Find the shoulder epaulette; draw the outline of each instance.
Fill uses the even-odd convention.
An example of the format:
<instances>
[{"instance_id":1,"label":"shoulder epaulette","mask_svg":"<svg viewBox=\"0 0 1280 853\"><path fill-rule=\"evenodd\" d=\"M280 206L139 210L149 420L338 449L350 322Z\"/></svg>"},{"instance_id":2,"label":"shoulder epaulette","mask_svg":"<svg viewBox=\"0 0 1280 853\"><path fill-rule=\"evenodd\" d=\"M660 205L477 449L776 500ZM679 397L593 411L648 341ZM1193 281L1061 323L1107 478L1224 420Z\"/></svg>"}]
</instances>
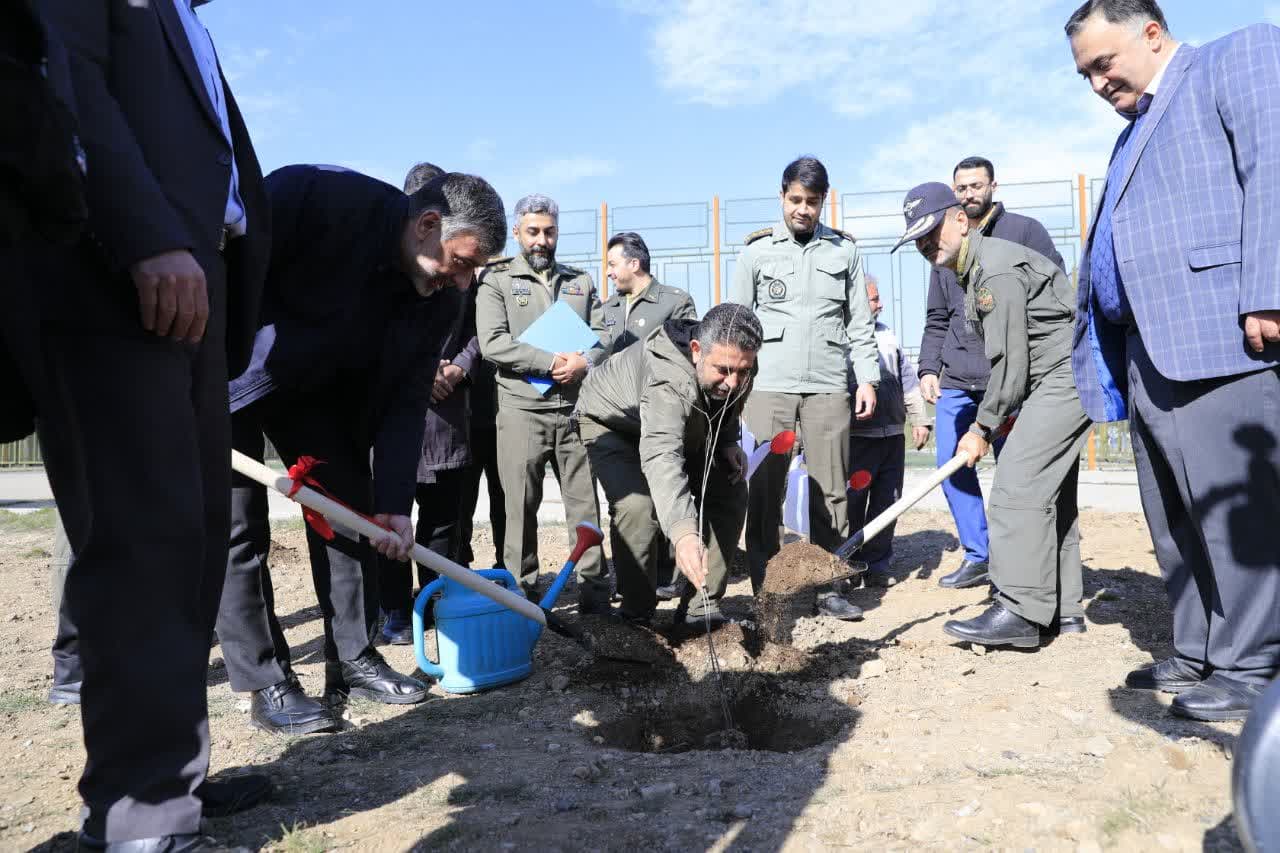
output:
<instances>
[{"instance_id":1,"label":"shoulder epaulette","mask_svg":"<svg viewBox=\"0 0 1280 853\"><path fill-rule=\"evenodd\" d=\"M503 265L508 264L514 260L514 256L504 256L500 257L494 257L485 262L485 268L497 267Z\"/></svg>"},{"instance_id":2,"label":"shoulder epaulette","mask_svg":"<svg viewBox=\"0 0 1280 853\"><path fill-rule=\"evenodd\" d=\"M852 242L856 243L856 238L850 233L840 229L834 228L829 229L836 234Z\"/></svg>"},{"instance_id":3,"label":"shoulder epaulette","mask_svg":"<svg viewBox=\"0 0 1280 853\"><path fill-rule=\"evenodd\" d=\"M744 245L748 245L761 238L772 235L773 231L772 225L750 233L744 239Z\"/></svg>"},{"instance_id":4,"label":"shoulder epaulette","mask_svg":"<svg viewBox=\"0 0 1280 853\"><path fill-rule=\"evenodd\" d=\"M589 274L584 270L562 263L558 265L561 271L562 272L576 276L587 275Z\"/></svg>"}]
</instances>

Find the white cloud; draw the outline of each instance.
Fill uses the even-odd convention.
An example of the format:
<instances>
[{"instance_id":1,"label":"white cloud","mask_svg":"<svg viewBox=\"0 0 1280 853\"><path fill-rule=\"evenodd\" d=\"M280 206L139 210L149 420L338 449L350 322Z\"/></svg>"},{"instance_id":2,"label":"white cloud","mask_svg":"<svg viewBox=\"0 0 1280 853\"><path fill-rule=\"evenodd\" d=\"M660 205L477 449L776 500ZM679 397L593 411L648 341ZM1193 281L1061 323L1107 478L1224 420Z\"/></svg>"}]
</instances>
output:
<instances>
[{"instance_id":1,"label":"white cloud","mask_svg":"<svg viewBox=\"0 0 1280 853\"><path fill-rule=\"evenodd\" d=\"M959 96L973 86L999 86L1007 71L1043 55L1050 44L1065 52L1060 26L1041 13L1055 5L1051 0L988 0L976 16L972 6L930 0L758 0L676 0L657 7L652 51L662 84L694 102L718 106L765 103L783 95L808 97L850 117L872 114L889 107Z\"/></svg>"},{"instance_id":2,"label":"white cloud","mask_svg":"<svg viewBox=\"0 0 1280 853\"><path fill-rule=\"evenodd\" d=\"M271 55L271 51L267 48L259 48L247 50L237 45L232 45L220 59L224 75L229 83L234 86L238 81L251 74L261 66Z\"/></svg>"},{"instance_id":3,"label":"white cloud","mask_svg":"<svg viewBox=\"0 0 1280 853\"><path fill-rule=\"evenodd\" d=\"M1004 181L1066 177L1078 172L1101 173L1120 128L1112 112L1077 79L1062 27L1065 14L1056 0L989 0L978 7L931 0L669 0L655 8L652 53L661 84L690 101L716 107L806 101L831 113L865 122L870 146L862 147L838 171L856 177L856 186L870 190L908 187L922 180L947 178L954 163L966 154L981 153L994 161Z\"/></svg>"},{"instance_id":4,"label":"white cloud","mask_svg":"<svg viewBox=\"0 0 1280 853\"><path fill-rule=\"evenodd\" d=\"M541 164L521 185L531 187L531 191L554 195L561 188L586 179L612 176L616 173L617 167L614 161L584 156L553 159Z\"/></svg>"}]
</instances>

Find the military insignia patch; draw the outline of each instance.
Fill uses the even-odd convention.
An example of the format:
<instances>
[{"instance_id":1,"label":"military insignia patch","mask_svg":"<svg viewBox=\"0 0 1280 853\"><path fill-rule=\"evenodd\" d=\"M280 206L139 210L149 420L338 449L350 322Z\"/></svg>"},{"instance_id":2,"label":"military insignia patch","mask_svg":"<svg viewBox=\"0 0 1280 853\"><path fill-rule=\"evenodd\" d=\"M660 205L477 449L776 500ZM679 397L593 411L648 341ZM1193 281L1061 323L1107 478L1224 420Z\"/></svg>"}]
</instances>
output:
<instances>
[{"instance_id":1,"label":"military insignia patch","mask_svg":"<svg viewBox=\"0 0 1280 853\"><path fill-rule=\"evenodd\" d=\"M786 286L784 282L777 280L769 282L768 289L768 293L771 299L780 300L786 297Z\"/></svg>"},{"instance_id":2,"label":"military insignia patch","mask_svg":"<svg viewBox=\"0 0 1280 853\"><path fill-rule=\"evenodd\" d=\"M521 294L516 297L517 304L521 307L527 307L529 303L529 296Z\"/></svg>"},{"instance_id":3,"label":"military insignia patch","mask_svg":"<svg viewBox=\"0 0 1280 853\"><path fill-rule=\"evenodd\" d=\"M993 310L995 303L994 295L987 287L983 286L976 291L975 298L976 306L981 313L989 313Z\"/></svg>"},{"instance_id":4,"label":"military insignia patch","mask_svg":"<svg viewBox=\"0 0 1280 853\"><path fill-rule=\"evenodd\" d=\"M579 296L583 294L583 291L581 285L574 283L569 283L562 288L560 292L565 295L574 295Z\"/></svg>"},{"instance_id":5,"label":"military insignia patch","mask_svg":"<svg viewBox=\"0 0 1280 853\"><path fill-rule=\"evenodd\" d=\"M617 324L617 318L608 318L604 321L606 326L613 326Z\"/></svg>"}]
</instances>

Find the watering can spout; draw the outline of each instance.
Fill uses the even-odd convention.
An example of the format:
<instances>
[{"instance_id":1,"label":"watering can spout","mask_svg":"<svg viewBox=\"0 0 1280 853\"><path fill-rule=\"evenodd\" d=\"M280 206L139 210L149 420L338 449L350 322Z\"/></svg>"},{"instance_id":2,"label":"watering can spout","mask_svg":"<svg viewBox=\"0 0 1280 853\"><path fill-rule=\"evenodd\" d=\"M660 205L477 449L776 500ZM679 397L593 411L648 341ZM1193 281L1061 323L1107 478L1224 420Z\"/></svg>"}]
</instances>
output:
<instances>
[{"instance_id":1,"label":"watering can spout","mask_svg":"<svg viewBox=\"0 0 1280 853\"><path fill-rule=\"evenodd\" d=\"M553 583L540 602L540 606L547 611L551 610L567 582L577 563L586 551L601 544L603 540L603 531L596 525L583 521L576 526L576 542L568 560L557 575ZM543 625L530 621L530 632L536 638L540 633Z\"/></svg>"}]
</instances>

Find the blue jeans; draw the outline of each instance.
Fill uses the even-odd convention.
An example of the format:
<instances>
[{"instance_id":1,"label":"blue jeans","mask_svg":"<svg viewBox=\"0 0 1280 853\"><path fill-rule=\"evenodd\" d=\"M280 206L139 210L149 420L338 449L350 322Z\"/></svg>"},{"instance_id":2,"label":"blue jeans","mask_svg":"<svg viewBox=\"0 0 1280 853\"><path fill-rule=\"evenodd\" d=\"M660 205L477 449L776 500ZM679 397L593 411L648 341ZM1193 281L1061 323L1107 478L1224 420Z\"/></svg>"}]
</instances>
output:
<instances>
[{"instance_id":1,"label":"blue jeans","mask_svg":"<svg viewBox=\"0 0 1280 853\"><path fill-rule=\"evenodd\" d=\"M965 466L943 483L942 487L957 529L958 536L965 551L965 559L974 562L988 561L988 531L981 490L976 470ZM942 389L936 405L935 440L938 466L942 465L955 455L959 439L975 421L982 394L958 389ZM997 458L1004 441L1000 440L995 443L993 450Z\"/></svg>"}]
</instances>

